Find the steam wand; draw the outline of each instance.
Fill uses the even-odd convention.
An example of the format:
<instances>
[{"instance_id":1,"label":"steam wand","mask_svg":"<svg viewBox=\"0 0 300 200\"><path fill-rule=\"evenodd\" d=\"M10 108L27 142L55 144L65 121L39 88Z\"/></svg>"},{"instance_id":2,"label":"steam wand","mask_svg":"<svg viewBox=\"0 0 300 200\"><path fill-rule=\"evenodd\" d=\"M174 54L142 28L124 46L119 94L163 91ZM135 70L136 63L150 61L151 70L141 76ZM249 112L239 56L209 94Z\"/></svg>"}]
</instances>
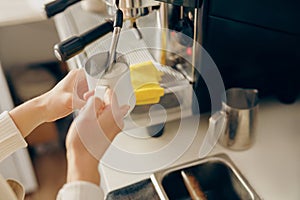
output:
<instances>
[{"instance_id":1,"label":"steam wand","mask_svg":"<svg viewBox=\"0 0 300 200\"><path fill-rule=\"evenodd\" d=\"M117 8L115 16L114 24L114 28L112 38L111 46L110 46L108 63L107 67L105 71L105 73L110 72L112 68L113 64L116 60L116 50L119 38L119 37L123 23L123 13L118 7L119 2L117 0L116 2L116 6Z\"/></svg>"}]
</instances>

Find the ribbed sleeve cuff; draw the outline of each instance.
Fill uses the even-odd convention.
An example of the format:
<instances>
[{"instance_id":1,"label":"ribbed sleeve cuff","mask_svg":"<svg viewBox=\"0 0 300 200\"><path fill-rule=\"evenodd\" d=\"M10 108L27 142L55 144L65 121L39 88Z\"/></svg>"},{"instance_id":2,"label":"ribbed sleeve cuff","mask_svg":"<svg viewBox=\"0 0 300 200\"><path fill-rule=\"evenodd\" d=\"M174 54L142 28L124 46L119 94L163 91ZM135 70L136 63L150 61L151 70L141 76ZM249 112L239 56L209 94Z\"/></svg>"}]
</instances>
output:
<instances>
[{"instance_id":1,"label":"ribbed sleeve cuff","mask_svg":"<svg viewBox=\"0 0 300 200\"><path fill-rule=\"evenodd\" d=\"M57 199L55 200L71 200L69 199L76 200L83 200L81 199L90 200L102 200L104 199L104 195L102 190L99 186L89 182L83 181L76 181L65 184L62 188L61 188L57 196Z\"/></svg>"},{"instance_id":2,"label":"ribbed sleeve cuff","mask_svg":"<svg viewBox=\"0 0 300 200\"><path fill-rule=\"evenodd\" d=\"M4 159L12 153L19 149L27 146L27 144L24 139L20 132L7 111L6 111L1 114L0 115L0 161Z\"/></svg>"}]
</instances>

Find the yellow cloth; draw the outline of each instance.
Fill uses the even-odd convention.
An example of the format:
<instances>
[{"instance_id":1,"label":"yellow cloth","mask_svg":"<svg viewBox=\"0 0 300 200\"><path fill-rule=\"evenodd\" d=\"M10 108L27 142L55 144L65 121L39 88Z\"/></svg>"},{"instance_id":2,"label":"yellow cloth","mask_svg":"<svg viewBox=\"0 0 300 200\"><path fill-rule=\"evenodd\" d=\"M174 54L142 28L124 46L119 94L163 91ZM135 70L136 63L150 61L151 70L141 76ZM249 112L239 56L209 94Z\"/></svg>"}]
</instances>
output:
<instances>
[{"instance_id":1,"label":"yellow cloth","mask_svg":"<svg viewBox=\"0 0 300 200\"><path fill-rule=\"evenodd\" d=\"M133 86L136 97L136 105L154 104L159 102L160 98L160 97L164 95L164 89L160 86L159 81L161 81L161 77L163 74L163 72L158 71L154 65L151 61L146 61L148 62L138 63L140 64L131 65L130 68L132 86Z\"/></svg>"}]
</instances>

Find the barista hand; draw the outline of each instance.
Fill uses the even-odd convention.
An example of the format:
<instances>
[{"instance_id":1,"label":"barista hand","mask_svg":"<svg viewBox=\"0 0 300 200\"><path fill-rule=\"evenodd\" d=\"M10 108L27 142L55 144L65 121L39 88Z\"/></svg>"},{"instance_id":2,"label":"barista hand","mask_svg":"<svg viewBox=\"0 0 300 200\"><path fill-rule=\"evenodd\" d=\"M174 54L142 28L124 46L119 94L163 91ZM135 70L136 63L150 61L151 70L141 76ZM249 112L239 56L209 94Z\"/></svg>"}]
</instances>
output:
<instances>
[{"instance_id":1,"label":"barista hand","mask_svg":"<svg viewBox=\"0 0 300 200\"><path fill-rule=\"evenodd\" d=\"M62 80L52 89L46 93L42 95L28 101L22 104L11 111L9 113L17 126L24 137L28 135L31 131L39 125L45 122L50 122L66 116L71 113L74 109L78 109L84 106L86 101L83 98L84 93L86 93L88 89L87 84L84 73L84 71L80 69L71 70L66 77Z\"/></svg>"},{"instance_id":2,"label":"barista hand","mask_svg":"<svg viewBox=\"0 0 300 200\"><path fill-rule=\"evenodd\" d=\"M43 98L47 101L47 105L46 110L47 108L45 119L47 121L54 121L58 119L66 116L70 114L75 109L79 109L84 106L86 102L83 98L83 96L88 90L87 82L86 81L84 71L81 69L76 69L70 71L67 76L56 85L53 89L41 96Z\"/></svg>"},{"instance_id":3,"label":"barista hand","mask_svg":"<svg viewBox=\"0 0 300 200\"><path fill-rule=\"evenodd\" d=\"M123 118L128 111L129 106L123 106L120 108L116 100L116 97L109 90L104 101L94 96L90 97L87 103L82 109L79 114L70 127L66 140L67 156L68 167L67 176L67 182L76 181L81 180L99 184L100 178L98 171L98 165L99 161L111 142L123 127Z\"/></svg>"}]
</instances>

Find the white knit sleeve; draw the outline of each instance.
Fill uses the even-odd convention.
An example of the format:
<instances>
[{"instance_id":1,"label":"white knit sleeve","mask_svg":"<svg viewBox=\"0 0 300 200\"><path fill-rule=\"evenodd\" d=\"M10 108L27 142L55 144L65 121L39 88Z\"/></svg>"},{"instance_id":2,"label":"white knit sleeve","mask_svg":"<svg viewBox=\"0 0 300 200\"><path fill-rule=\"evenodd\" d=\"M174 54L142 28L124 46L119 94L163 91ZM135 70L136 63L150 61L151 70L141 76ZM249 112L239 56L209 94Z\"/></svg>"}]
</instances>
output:
<instances>
[{"instance_id":1,"label":"white knit sleeve","mask_svg":"<svg viewBox=\"0 0 300 200\"><path fill-rule=\"evenodd\" d=\"M104 195L102 190L99 186L89 182L83 181L75 181L66 184L61 188L57 196L56 200L102 200L104 199Z\"/></svg>"},{"instance_id":2,"label":"white knit sleeve","mask_svg":"<svg viewBox=\"0 0 300 200\"><path fill-rule=\"evenodd\" d=\"M0 161L1 161L12 153L19 149L27 146L27 144L21 134L19 130L16 126L12 119L7 111L6 111L1 114L0 115Z\"/></svg>"}]
</instances>

